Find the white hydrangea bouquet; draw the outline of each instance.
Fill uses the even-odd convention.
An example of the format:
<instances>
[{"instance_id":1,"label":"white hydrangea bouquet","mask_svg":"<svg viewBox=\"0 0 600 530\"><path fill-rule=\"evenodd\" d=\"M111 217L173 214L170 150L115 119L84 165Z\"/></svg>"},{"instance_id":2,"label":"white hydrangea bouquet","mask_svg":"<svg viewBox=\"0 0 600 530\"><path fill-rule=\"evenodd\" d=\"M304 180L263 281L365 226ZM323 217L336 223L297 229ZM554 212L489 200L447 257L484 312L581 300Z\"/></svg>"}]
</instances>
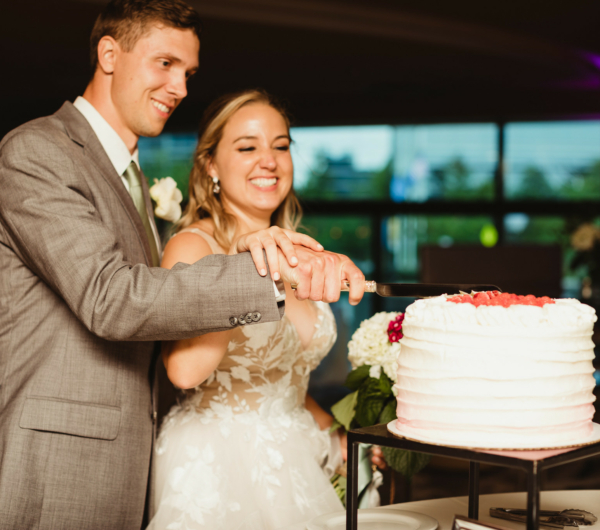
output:
<instances>
[{"instance_id":1,"label":"white hydrangea bouquet","mask_svg":"<svg viewBox=\"0 0 600 530\"><path fill-rule=\"evenodd\" d=\"M396 401L392 386L396 383L397 361L402 333L403 313L381 312L368 319L363 321L352 337L348 345L348 356L353 369L347 377L346 384L353 392L332 407L332 411L338 423L348 430L355 427L364 427L380 423L387 423L396 418Z\"/></svg>"},{"instance_id":2,"label":"white hydrangea bouquet","mask_svg":"<svg viewBox=\"0 0 600 530\"><path fill-rule=\"evenodd\" d=\"M397 401L394 392L394 385L397 380L397 359L401 346L399 341L403 337L402 328L404 314L396 312L381 312L362 322L353 335L348 345L349 352L348 357L353 368L347 377L345 385L353 391L331 408L335 421L332 430L343 426L346 430L389 422L397 419L396 414ZM390 467L410 480L414 474L426 466L431 458L427 455L386 447L382 447L385 458Z\"/></svg>"},{"instance_id":3,"label":"white hydrangea bouquet","mask_svg":"<svg viewBox=\"0 0 600 530\"><path fill-rule=\"evenodd\" d=\"M400 349L399 341L402 337L402 324L404 317L403 313L385 312L379 312L369 319L362 322L359 328L353 335L348 345L348 357L354 370L362 366L370 366L369 376L379 380L382 369L391 381L395 382L397 375L397 359Z\"/></svg>"}]
</instances>

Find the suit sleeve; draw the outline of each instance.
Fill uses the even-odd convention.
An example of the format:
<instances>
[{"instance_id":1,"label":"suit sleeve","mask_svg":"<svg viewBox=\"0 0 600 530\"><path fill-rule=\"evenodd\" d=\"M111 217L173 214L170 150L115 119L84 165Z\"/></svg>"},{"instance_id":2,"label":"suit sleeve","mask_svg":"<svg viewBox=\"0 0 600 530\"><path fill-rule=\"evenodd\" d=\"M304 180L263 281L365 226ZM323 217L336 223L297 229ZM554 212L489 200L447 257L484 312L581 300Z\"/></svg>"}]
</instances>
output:
<instances>
[{"instance_id":1,"label":"suit sleeve","mask_svg":"<svg viewBox=\"0 0 600 530\"><path fill-rule=\"evenodd\" d=\"M109 340L165 340L186 338L231 328L230 318L250 313L259 314L261 323L280 319L283 311L282 304L276 304L272 279L258 275L249 252L234 256L211 255L192 265L178 264L170 270L127 262L113 232L103 221L90 198L76 164L61 144L62 139L40 130L17 131L9 135L0 146L0 220L6 240L0 242L9 246L32 272L63 300L77 317L92 333Z\"/></svg>"}]
</instances>

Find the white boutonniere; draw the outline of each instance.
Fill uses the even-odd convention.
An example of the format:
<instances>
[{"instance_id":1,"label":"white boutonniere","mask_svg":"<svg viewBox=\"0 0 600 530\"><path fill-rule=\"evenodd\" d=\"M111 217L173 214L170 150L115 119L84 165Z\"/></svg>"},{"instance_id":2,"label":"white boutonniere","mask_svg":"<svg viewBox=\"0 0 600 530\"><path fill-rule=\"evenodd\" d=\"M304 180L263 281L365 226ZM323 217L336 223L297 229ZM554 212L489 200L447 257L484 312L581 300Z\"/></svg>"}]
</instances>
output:
<instances>
[{"instance_id":1,"label":"white boutonniere","mask_svg":"<svg viewBox=\"0 0 600 530\"><path fill-rule=\"evenodd\" d=\"M175 180L169 176L159 180L154 178L155 183L149 190L151 198L156 204L154 211L155 216L170 222L176 222L181 216L182 212L180 204L183 198L181 191L178 189Z\"/></svg>"}]
</instances>

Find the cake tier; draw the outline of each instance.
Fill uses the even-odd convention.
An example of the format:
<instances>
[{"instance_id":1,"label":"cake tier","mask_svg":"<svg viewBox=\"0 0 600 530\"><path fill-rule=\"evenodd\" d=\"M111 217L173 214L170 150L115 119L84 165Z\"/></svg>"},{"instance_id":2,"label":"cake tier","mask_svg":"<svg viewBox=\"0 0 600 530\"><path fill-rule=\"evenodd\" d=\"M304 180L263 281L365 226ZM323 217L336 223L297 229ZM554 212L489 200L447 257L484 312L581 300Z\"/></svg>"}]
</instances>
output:
<instances>
[{"instance_id":1,"label":"cake tier","mask_svg":"<svg viewBox=\"0 0 600 530\"><path fill-rule=\"evenodd\" d=\"M508 447L528 444L532 447L550 447L591 435L592 431L594 376L592 330L596 317L593 309L574 300L560 300L542 307L516 305L505 307L449 303L444 296L418 302L408 307L403 325L404 336L398 361L398 381L396 385L398 425L404 433L437 440L441 443L464 445L470 443L487 444L491 447Z\"/></svg>"},{"instance_id":2,"label":"cake tier","mask_svg":"<svg viewBox=\"0 0 600 530\"><path fill-rule=\"evenodd\" d=\"M397 424L398 430L406 437L438 444L462 447L476 447L492 449L548 449L561 446L567 446L571 443L578 445L593 435L593 424L589 421L562 425L557 427L539 428L524 428L514 429L490 427L486 428L476 425L457 426L449 431L446 425L413 425L398 419Z\"/></svg>"}]
</instances>

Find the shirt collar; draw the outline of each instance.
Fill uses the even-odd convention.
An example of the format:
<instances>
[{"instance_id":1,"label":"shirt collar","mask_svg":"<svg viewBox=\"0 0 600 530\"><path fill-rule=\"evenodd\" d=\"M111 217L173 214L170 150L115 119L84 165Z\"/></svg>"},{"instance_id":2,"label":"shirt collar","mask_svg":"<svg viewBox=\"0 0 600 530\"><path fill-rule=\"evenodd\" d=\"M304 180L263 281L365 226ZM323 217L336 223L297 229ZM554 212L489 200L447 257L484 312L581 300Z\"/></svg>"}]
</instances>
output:
<instances>
[{"instance_id":1,"label":"shirt collar","mask_svg":"<svg viewBox=\"0 0 600 530\"><path fill-rule=\"evenodd\" d=\"M133 159L139 169L139 158L137 146L132 156L121 137L116 132L94 107L94 106L79 95L73 104L89 123L109 158L117 173L122 176Z\"/></svg>"}]
</instances>

